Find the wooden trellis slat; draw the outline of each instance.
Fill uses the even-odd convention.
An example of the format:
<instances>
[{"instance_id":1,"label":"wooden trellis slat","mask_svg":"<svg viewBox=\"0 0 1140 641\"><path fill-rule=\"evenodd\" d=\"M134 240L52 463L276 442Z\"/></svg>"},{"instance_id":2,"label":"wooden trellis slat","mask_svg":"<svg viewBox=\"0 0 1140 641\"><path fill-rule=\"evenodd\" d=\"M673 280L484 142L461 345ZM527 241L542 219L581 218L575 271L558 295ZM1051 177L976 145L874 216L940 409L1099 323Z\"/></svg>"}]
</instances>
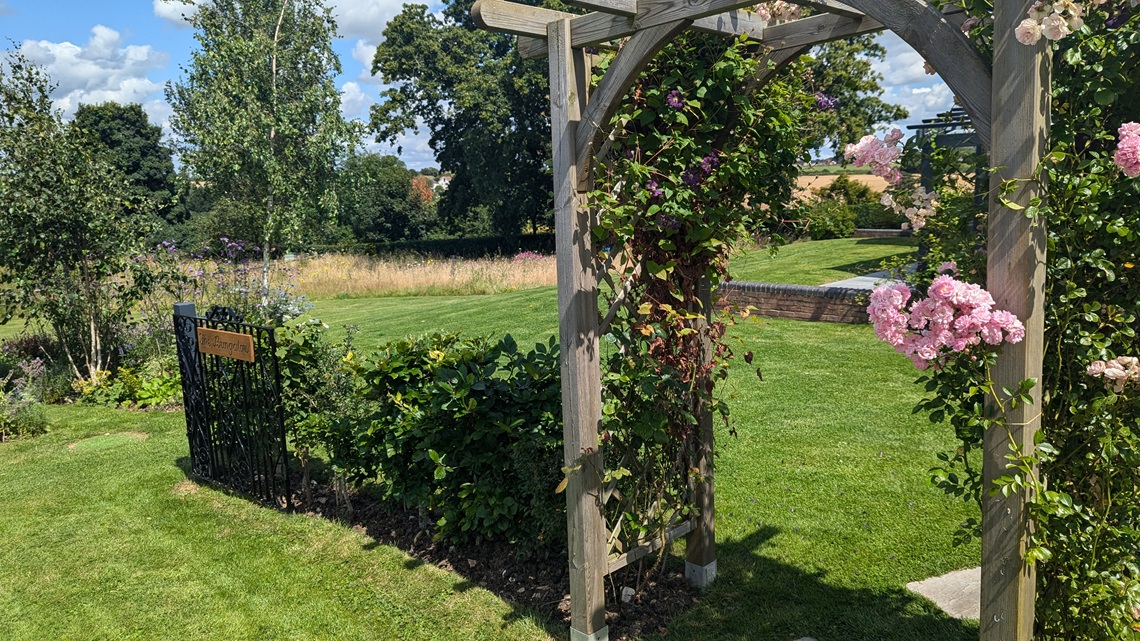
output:
<instances>
[{"instance_id":1,"label":"wooden trellis slat","mask_svg":"<svg viewBox=\"0 0 1140 641\"><path fill-rule=\"evenodd\" d=\"M668 530L662 538L637 546L624 553L610 556L607 563L607 574L615 572L642 558L660 550L663 546L691 533L693 525L692 520L687 520Z\"/></svg>"}]
</instances>

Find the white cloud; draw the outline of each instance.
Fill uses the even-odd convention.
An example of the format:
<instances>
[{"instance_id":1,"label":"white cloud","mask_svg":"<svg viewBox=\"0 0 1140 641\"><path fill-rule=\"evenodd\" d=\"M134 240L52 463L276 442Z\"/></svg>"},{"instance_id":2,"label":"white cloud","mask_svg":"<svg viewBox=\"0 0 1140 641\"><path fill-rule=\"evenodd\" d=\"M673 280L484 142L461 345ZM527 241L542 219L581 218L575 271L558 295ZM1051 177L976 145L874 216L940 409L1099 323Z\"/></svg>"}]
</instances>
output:
<instances>
[{"instance_id":1,"label":"white cloud","mask_svg":"<svg viewBox=\"0 0 1140 641\"><path fill-rule=\"evenodd\" d=\"M380 40L384 29L388 21L402 10L404 0L333 0L330 4L337 22L339 34L345 37L359 37L375 41Z\"/></svg>"},{"instance_id":2,"label":"white cloud","mask_svg":"<svg viewBox=\"0 0 1140 641\"><path fill-rule=\"evenodd\" d=\"M80 103L92 104L109 101L124 103L136 102L143 103L153 100L162 89L162 85L147 78L149 72L163 68L167 63L169 55L150 46L124 45L120 33L102 25L96 25L88 42L82 47L69 42L23 41L19 50L31 60L43 66L58 85L53 95L55 106L63 111L66 116L71 116Z\"/></svg>"},{"instance_id":3,"label":"white cloud","mask_svg":"<svg viewBox=\"0 0 1140 641\"><path fill-rule=\"evenodd\" d=\"M875 61L872 66L874 70L884 76L881 84L885 87L893 87L928 82L934 78L924 71L924 60L921 55L914 50L893 32L887 32L879 37L878 42L888 49L886 57L883 61Z\"/></svg>"},{"instance_id":4,"label":"white cloud","mask_svg":"<svg viewBox=\"0 0 1140 641\"><path fill-rule=\"evenodd\" d=\"M355 119L367 121L369 116L369 108L377 101L369 95L363 92L358 82L346 82L341 89L341 113L347 119Z\"/></svg>"},{"instance_id":5,"label":"white cloud","mask_svg":"<svg viewBox=\"0 0 1140 641\"><path fill-rule=\"evenodd\" d=\"M372 63L378 44L370 40L358 39L354 45L351 54L352 59L361 65L361 70L356 79L357 82L371 85L382 85L382 81L379 75L375 76L371 75Z\"/></svg>"},{"instance_id":6,"label":"white cloud","mask_svg":"<svg viewBox=\"0 0 1140 641\"><path fill-rule=\"evenodd\" d=\"M934 118L937 114L948 111L953 107L954 95L945 83L938 82L933 85L925 87L906 86L889 88L882 97L887 102L901 105L908 110L910 115L905 122L893 123L886 128L897 127L906 131L905 125L920 123L923 119Z\"/></svg>"},{"instance_id":7,"label":"white cloud","mask_svg":"<svg viewBox=\"0 0 1140 641\"><path fill-rule=\"evenodd\" d=\"M190 27L189 23L186 18L193 15L197 10L196 5L190 0L184 2L181 0L152 0L154 15L160 18L171 22L180 27Z\"/></svg>"}]
</instances>

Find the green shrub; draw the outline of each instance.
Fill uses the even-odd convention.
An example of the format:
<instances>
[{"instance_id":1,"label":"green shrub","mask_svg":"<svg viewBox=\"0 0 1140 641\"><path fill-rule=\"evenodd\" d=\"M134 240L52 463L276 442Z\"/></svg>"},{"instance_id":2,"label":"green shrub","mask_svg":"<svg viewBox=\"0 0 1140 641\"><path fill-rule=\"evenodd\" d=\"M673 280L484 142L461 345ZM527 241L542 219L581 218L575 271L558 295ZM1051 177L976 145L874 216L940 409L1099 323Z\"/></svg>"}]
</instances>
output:
<instances>
[{"instance_id":1,"label":"green shrub","mask_svg":"<svg viewBox=\"0 0 1140 641\"><path fill-rule=\"evenodd\" d=\"M46 369L43 361L39 359L20 362L16 368L8 372L0 381L0 442L15 438L33 436L47 432L47 421L40 400L40 382Z\"/></svg>"},{"instance_id":2,"label":"green shrub","mask_svg":"<svg viewBox=\"0 0 1140 641\"><path fill-rule=\"evenodd\" d=\"M821 201L814 204L809 211L809 217L808 232L813 239L817 240L853 237L855 230L855 214L849 206L835 201Z\"/></svg>"},{"instance_id":3,"label":"green shrub","mask_svg":"<svg viewBox=\"0 0 1140 641\"><path fill-rule=\"evenodd\" d=\"M359 366L370 399L376 403L373 417L358 435L362 465L353 474L357 481L377 478L387 497L427 511L437 520L440 535L459 542L479 537L514 542L522 551L565 544L564 498L554 492L562 476L561 402L558 351L554 340L522 353L509 335L496 343L486 338L465 339L455 334L435 334L393 343Z\"/></svg>"},{"instance_id":4,"label":"green shrub","mask_svg":"<svg viewBox=\"0 0 1140 641\"><path fill-rule=\"evenodd\" d=\"M884 206L878 202L866 202L849 205L855 216L855 224L857 229L900 229L902 224L908 221L904 215L896 213L891 209Z\"/></svg>"},{"instance_id":5,"label":"green shrub","mask_svg":"<svg viewBox=\"0 0 1140 641\"><path fill-rule=\"evenodd\" d=\"M316 319L305 323L279 328L277 332L279 365L286 429L302 468L304 489L306 502L312 502L311 488L312 460L318 452L324 454L337 477L337 498L351 510L344 482L346 473L359 467L355 444L355 429L368 409L358 396L353 362L352 338L356 328L348 328L348 337L342 342L329 342L325 333L327 326Z\"/></svg>"},{"instance_id":6,"label":"green shrub","mask_svg":"<svg viewBox=\"0 0 1140 641\"><path fill-rule=\"evenodd\" d=\"M851 180L847 173L840 173L829 185L812 191L820 201L834 200L847 205L854 205L864 203L878 203L880 198L881 194L862 182Z\"/></svg>"}]
</instances>

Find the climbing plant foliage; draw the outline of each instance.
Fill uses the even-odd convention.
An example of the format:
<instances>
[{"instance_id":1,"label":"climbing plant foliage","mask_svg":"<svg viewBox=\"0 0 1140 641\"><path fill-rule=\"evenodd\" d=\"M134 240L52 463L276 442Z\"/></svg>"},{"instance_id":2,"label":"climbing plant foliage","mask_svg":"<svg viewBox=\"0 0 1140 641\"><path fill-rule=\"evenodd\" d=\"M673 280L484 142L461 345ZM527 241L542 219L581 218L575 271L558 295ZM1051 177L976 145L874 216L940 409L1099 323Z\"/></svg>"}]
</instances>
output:
<instances>
[{"instance_id":1,"label":"climbing plant foliage","mask_svg":"<svg viewBox=\"0 0 1140 641\"><path fill-rule=\"evenodd\" d=\"M1037 177L1046 193L1021 210L1047 228L1044 373L1042 380L1042 426L1035 449L1020 444L995 491L1029 491L1031 517L1036 524L1026 556L1035 563L1038 580L1036 639L1135 639L1140 629L1140 387L1120 377L1140 351L1137 333L1140 308L1140 217L1137 213L1140 179L1127 173L1131 165L1118 159L1118 150L1127 146L1128 123L1140 122L1140 19L1132 0L1086 3L1080 22L1069 21L1067 32L1052 16L1063 3L1036 3L1026 20L1045 20L1053 63L1053 92L1049 149ZM944 454L933 475L937 485L970 501L983 498L979 454L985 429L1002 429L996 403L1026 402L1028 389L997 390L988 382L989 357L927 372L923 380L931 396L917 409L929 411L932 422L949 421L962 443L956 452ZM937 212L919 235L930 240L929 265L955 260L963 278L985 283L985 213L965 196L952 194L944 183ZM984 52L992 49L993 29L990 3L980 0L967 2L969 34ZM1018 40L1032 41L1031 25L1021 25ZM921 290L930 284L932 269L916 285ZM975 521L962 534L977 533ZM1039 482L1030 472L1039 465Z\"/></svg>"},{"instance_id":2,"label":"climbing plant foliage","mask_svg":"<svg viewBox=\"0 0 1140 641\"><path fill-rule=\"evenodd\" d=\"M725 339L726 318L705 319L712 311L705 293L727 279L727 256L767 221L779 216L791 196L797 162L803 157L801 116L809 99L794 73L789 79L769 82L761 92L759 78L767 68L758 53L742 42L684 35L660 51L633 86L613 120L607 153L601 154L591 201L599 218L593 234L611 286L604 299L614 309L603 340L609 354L603 376L603 435L607 459L607 519L615 552L657 535L690 515L689 487L698 482L694 456L703 412L716 413L728 420L728 406L715 395L717 383L724 380L732 353Z\"/></svg>"}]
</instances>

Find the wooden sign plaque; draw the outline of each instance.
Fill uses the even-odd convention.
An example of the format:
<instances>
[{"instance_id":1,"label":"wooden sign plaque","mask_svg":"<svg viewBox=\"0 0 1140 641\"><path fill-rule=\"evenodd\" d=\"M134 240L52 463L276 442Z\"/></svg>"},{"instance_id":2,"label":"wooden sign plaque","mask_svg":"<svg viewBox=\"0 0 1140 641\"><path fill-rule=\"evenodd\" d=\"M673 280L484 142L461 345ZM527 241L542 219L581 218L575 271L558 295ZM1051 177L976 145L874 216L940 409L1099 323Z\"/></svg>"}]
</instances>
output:
<instances>
[{"instance_id":1,"label":"wooden sign plaque","mask_svg":"<svg viewBox=\"0 0 1140 641\"><path fill-rule=\"evenodd\" d=\"M214 355L245 361L251 363L255 361L254 343L252 335L198 327L197 331L199 352Z\"/></svg>"}]
</instances>

